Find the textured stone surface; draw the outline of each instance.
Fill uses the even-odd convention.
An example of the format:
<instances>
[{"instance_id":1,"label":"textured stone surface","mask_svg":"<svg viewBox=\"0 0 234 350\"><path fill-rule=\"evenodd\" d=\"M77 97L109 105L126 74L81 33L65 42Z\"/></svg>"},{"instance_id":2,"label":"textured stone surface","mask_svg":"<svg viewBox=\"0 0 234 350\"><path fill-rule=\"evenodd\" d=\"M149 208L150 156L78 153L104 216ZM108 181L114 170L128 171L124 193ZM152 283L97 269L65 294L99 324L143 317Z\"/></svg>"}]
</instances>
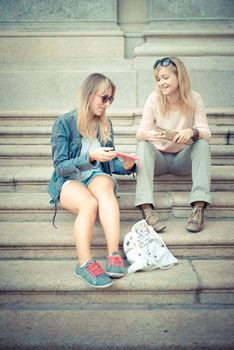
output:
<instances>
[{"instance_id":1,"label":"textured stone surface","mask_svg":"<svg viewBox=\"0 0 234 350\"><path fill-rule=\"evenodd\" d=\"M228 350L233 349L234 305L233 254L234 249L233 230L233 113L233 55L233 1L229 0L179 0L175 1L143 0L67 0L0 0L0 124L15 126L15 134L11 128L1 129L0 170L0 348L23 350L33 349L138 350ZM180 264L169 270L134 274L115 281L113 286L105 290L95 290L73 276L77 258L71 231L75 216L59 208L57 217L58 231L52 227L53 207L49 206L46 188L51 171L51 150L49 144L49 129L57 116L76 106L76 94L82 80L94 70L110 76L118 87L114 107L121 111L109 110L115 124L118 150L135 153L134 127L138 126L147 95L156 88L151 66L158 57L175 54L181 56L186 65L194 89L201 93L213 125L212 164L220 165L212 173L212 190L213 202L206 212L205 229L197 234L187 233L185 226L191 209L189 203L190 177L177 178L169 175L156 179L158 186L155 190L155 197L161 213L168 225L163 237L173 254L181 259ZM121 211L121 254L124 235L136 221L142 219L140 211L134 208L135 179L120 180L121 196L119 200ZM96 226L91 253L104 263L106 244L101 226ZM40 168L28 166L38 164Z\"/></svg>"},{"instance_id":2,"label":"textured stone surface","mask_svg":"<svg viewBox=\"0 0 234 350\"><path fill-rule=\"evenodd\" d=\"M5 82L0 88L0 110L30 110L34 111L38 110L59 109L68 110L76 107L77 92L82 82L87 75L96 71L97 67L93 64L88 71L83 72L70 70L66 72L62 71L42 71L26 72L22 71L14 72L0 72L0 79ZM115 105L119 107L123 107L127 105L132 107L136 105L135 82L135 72L115 72L98 71L107 75L114 81L117 86ZM17 80L18 84L14 84Z\"/></svg>"},{"instance_id":3,"label":"textured stone surface","mask_svg":"<svg viewBox=\"0 0 234 350\"><path fill-rule=\"evenodd\" d=\"M224 17L229 18L233 17L234 13L234 5L232 0L214 0L210 1L196 0L176 0L178 1L170 0L166 1L154 0L150 0L150 17L152 20L159 19L166 19L171 18L176 19L181 18L185 19L210 18L220 18Z\"/></svg>"},{"instance_id":4,"label":"textured stone surface","mask_svg":"<svg viewBox=\"0 0 234 350\"><path fill-rule=\"evenodd\" d=\"M233 77L234 66L232 57L224 57L221 59L216 57L202 58L198 57L194 58L186 57L181 57L185 64L188 70L192 88L201 94L206 108L211 107L229 106L230 107L234 105L233 99L231 99L229 94L226 94L227 84L233 86L233 81L230 81L230 77ZM154 51L155 52L149 55L153 57L150 60L146 57L136 58L136 64L140 69L138 73L138 79L137 86L139 99L138 100L139 106L144 106L147 97L155 88L155 83L152 68L153 62L158 58L159 54L155 46L151 45ZM160 52L161 56L165 56L168 51L166 48L164 52ZM221 61L226 62L226 66L220 65ZM141 48L144 55L145 55L144 47ZM171 45L170 49L174 50ZM161 46L158 50L162 50ZM174 53L169 51L172 55ZM234 51L234 45L233 47L233 53ZM207 67L208 63L210 67ZM215 64L217 65L215 69Z\"/></svg>"},{"instance_id":5,"label":"textured stone surface","mask_svg":"<svg viewBox=\"0 0 234 350\"><path fill-rule=\"evenodd\" d=\"M55 291L60 292L70 292L74 291L79 292L84 290L95 293L99 291L91 288L80 279L74 277L73 274L76 264L76 260L68 261L64 262L59 260L51 261L47 260L33 261L28 260L22 261L0 261L0 270L1 274L0 287L1 291L21 291L34 292L38 291L51 292ZM198 279L191 266L190 262L186 260L182 260L179 264L168 270L157 270L150 272L141 272L133 274L127 274L124 278L115 280L111 290L124 292L131 291L137 291L142 293L153 292L183 291L192 292L198 288ZM216 277L215 271L212 276ZM176 283L179 279L180 283Z\"/></svg>"},{"instance_id":6,"label":"textured stone surface","mask_svg":"<svg viewBox=\"0 0 234 350\"><path fill-rule=\"evenodd\" d=\"M233 332L233 309L226 309L222 308L218 310L208 309L174 309L169 307L165 309L161 308L150 310L104 310L100 311L94 310L46 310L1 310L0 322L1 330L0 347L9 349L49 349L110 350L143 350L196 350L200 349L207 350L232 350L234 341Z\"/></svg>"},{"instance_id":7,"label":"textured stone surface","mask_svg":"<svg viewBox=\"0 0 234 350\"><path fill-rule=\"evenodd\" d=\"M0 283L0 302L5 304L12 303L36 303L42 302L49 304L53 299L53 304L61 300L67 295L69 301L73 304L77 302L81 305L90 304L94 305L105 302L108 305L115 303L128 305L132 307L135 302L152 305L155 304L190 304L199 303L200 297L206 294L206 305L215 299L222 300L222 304L234 304L234 298L233 261L217 259L217 260L193 260L182 259L179 264L170 269L164 270L157 270L145 272L139 272L132 274L126 274L123 278L115 280L112 287L101 291L90 287L82 280L74 277L73 272L76 265L76 259L62 260L0 260L0 274L1 278ZM105 266L105 260L100 260L104 268ZM87 297L83 299L83 293L87 293Z\"/></svg>"},{"instance_id":8,"label":"textured stone surface","mask_svg":"<svg viewBox=\"0 0 234 350\"><path fill-rule=\"evenodd\" d=\"M76 258L75 245L72 236L73 219L69 222L61 222L58 217L58 228L56 231L50 222L0 222L0 230L1 234L0 239L1 245L0 258L31 258L35 257L40 258L57 258L61 257L68 258ZM204 230L196 234L188 233L186 229L186 219L176 220L167 220L167 228L163 234L164 241L176 256L185 257L206 257L213 258L218 256L225 257L232 256L234 251L233 220L220 220L218 221L206 220ZM106 252L106 242L103 231L98 221L95 226L95 231L92 243L93 256L105 256ZM135 222L133 221L125 221L121 219L121 241L120 248L123 252L122 245L124 237Z\"/></svg>"},{"instance_id":9,"label":"textured stone surface","mask_svg":"<svg viewBox=\"0 0 234 350\"><path fill-rule=\"evenodd\" d=\"M0 17L1 21L74 21L82 22L89 21L98 21L98 19L109 21L116 21L116 0L87 0L65 0L8 0L0 2Z\"/></svg>"}]
</instances>

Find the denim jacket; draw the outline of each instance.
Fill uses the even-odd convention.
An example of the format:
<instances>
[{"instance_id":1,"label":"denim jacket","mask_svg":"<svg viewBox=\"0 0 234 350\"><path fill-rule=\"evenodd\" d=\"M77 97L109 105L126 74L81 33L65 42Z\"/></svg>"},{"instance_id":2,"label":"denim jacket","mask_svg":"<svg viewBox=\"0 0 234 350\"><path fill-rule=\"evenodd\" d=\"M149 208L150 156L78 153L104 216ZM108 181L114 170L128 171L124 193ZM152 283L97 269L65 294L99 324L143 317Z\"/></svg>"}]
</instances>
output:
<instances>
[{"instance_id":1,"label":"denim jacket","mask_svg":"<svg viewBox=\"0 0 234 350\"><path fill-rule=\"evenodd\" d=\"M82 137L79 133L77 127L77 109L67 113L57 119L53 125L51 137L52 151L52 156L54 168L48 187L48 191L50 196L50 203L56 205L58 201L63 183L67 180L75 178L79 180L79 175L82 170L87 170L92 168L94 163L92 165L89 161L89 154L85 153L80 156L82 144L81 139ZM136 168L135 164L130 170L124 169L122 161L117 158L115 158L111 161L101 163L103 171L109 175L116 174L122 174L122 175L134 173ZM115 148L114 143L114 135L111 121L109 119L110 133L110 140L105 144L101 142L101 146L111 147Z\"/></svg>"}]
</instances>

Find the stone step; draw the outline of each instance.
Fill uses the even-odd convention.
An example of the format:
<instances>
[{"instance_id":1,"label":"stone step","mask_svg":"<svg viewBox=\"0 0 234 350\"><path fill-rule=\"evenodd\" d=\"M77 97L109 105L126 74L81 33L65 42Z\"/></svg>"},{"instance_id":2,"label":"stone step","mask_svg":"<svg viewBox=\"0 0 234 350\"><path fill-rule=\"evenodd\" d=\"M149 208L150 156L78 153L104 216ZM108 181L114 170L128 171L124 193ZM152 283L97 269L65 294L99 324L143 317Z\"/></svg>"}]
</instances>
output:
<instances>
[{"instance_id":1,"label":"stone step","mask_svg":"<svg viewBox=\"0 0 234 350\"><path fill-rule=\"evenodd\" d=\"M200 349L213 350L229 350L233 349L234 338L233 333L233 320L234 312L232 306L212 307L191 307L183 306L179 308L159 306L148 308L146 304L142 307L139 303L130 309L125 307L124 300L122 305L114 306L111 309L104 305L99 309L92 305L84 309L77 304L70 307L61 305L53 308L46 308L42 305L27 309L2 308L0 320L1 334L0 345L1 349L33 350L37 349L78 350L144 350L153 350L157 349L166 350L196 350Z\"/></svg>"},{"instance_id":2,"label":"stone step","mask_svg":"<svg viewBox=\"0 0 234 350\"><path fill-rule=\"evenodd\" d=\"M0 145L50 145L51 127L49 126L37 126L36 128L32 126L17 126L17 128L14 126L0 126ZM234 144L234 126L213 126L212 124L211 128L212 138L210 144L216 144L221 145ZM115 132L115 142L116 146L121 145L136 145L136 136L137 126L133 125L127 128L124 126L115 126L114 130Z\"/></svg>"},{"instance_id":3,"label":"stone step","mask_svg":"<svg viewBox=\"0 0 234 350\"><path fill-rule=\"evenodd\" d=\"M163 56L167 51L169 56L188 56L188 61L193 62L193 58L201 57L201 62L206 57L212 56L217 59L220 54L227 57L233 55L233 45L232 41L234 33L233 23L224 21L222 23L214 21L205 24L200 22L195 24L193 20L188 22L172 20L172 24L168 17L166 22L159 23L154 23L143 31L146 41L141 45L135 48L134 52L136 57ZM206 68L208 70L213 68L208 65L205 66L198 62L197 66L202 69ZM217 48L217 38L222 38L222 46ZM220 47L224 50L219 51Z\"/></svg>"},{"instance_id":4,"label":"stone step","mask_svg":"<svg viewBox=\"0 0 234 350\"><path fill-rule=\"evenodd\" d=\"M30 167L28 166L15 166L9 167L0 167L0 191L5 192L46 192L52 171L52 166L45 166L41 167L35 166ZM211 191L234 191L234 166L217 166L213 165L211 168ZM185 191L190 191L192 182L190 175L180 176L169 174L166 174L155 177L155 191L172 191L176 190ZM132 175L128 176L114 175L118 179L119 191L122 192L135 192L136 180Z\"/></svg>"},{"instance_id":5,"label":"stone step","mask_svg":"<svg viewBox=\"0 0 234 350\"><path fill-rule=\"evenodd\" d=\"M18 165L31 166L43 166L52 164L51 157L51 147L48 145L19 145L0 145L0 166L14 166ZM234 145L211 145L212 165L234 165ZM118 144L115 149L119 151L130 152L136 152L136 146L127 144Z\"/></svg>"},{"instance_id":6,"label":"stone step","mask_svg":"<svg viewBox=\"0 0 234 350\"><path fill-rule=\"evenodd\" d=\"M76 259L76 253L75 244L72 236L72 222L57 221L58 229L54 228L51 223L42 221L22 222L0 222L0 260L11 259ZM192 258L217 258L232 257L234 254L234 242L233 229L234 219L218 220L213 220L206 219L204 230L196 234L189 233L186 229L186 219L174 219L166 221L167 227L162 236L163 240L171 251L176 257L183 258L187 257ZM106 255L106 242L103 231L99 222L96 222L92 246L92 254L96 257L102 257ZM120 251L124 256L123 247L123 242L125 235L129 232L136 221L121 221L121 228Z\"/></svg>"},{"instance_id":7,"label":"stone step","mask_svg":"<svg viewBox=\"0 0 234 350\"><path fill-rule=\"evenodd\" d=\"M54 213L54 206L49 204L49 197L47 193L26 192L20 193L1 193L0 210L0 221L51 221ZM154 194L158 209L163 218L176 217L176 218L180 217L187 218L191 210L189 203L189 193L180 191L169 191L165 193L157 192ZM212 198L213 204L211 204L205 213L206 217L218 219L225 218L234 218L234 199L233 192L226 191L228 192L212 192ZM134 205L135 194L123 192L118 200L120 207L122 220L140 220L141 216L140 212ZM74 220L74 215L58 207L57 219L68 221Z\"/></svg>"},{"instance_id":8,"label":"stone step","mask_svg":"<svg viewBox=\"0 0 234 350\"><path fill-rule=\"evenodd\" d=\"M51 126L55 120L57 118L69 110L76 107L72 104L69 109L51 110L46 111L42 110L36 110L38 111L30 110L0 110L0 117L1 125L8 126L15 126L16 124L20 126L34 126L36 130L38 126ZM134 107L130 108L128 107L119 108L115 108L113 104L108 111L108 115L111 119L114 126L127 125L131 125L138 124L142 114L142 108L138 108ZM222 109L222 112L218 110L211 110L211 116L221 121L222 119L222 125L232 125L233 115L233 109Z\"/></svg>"},{"instance_id":9,"label":"stone step","mask_svg":"<svg viewBox=\"0 0 234 350\"><path fill-rule=\"evenodd\" d=\"M17 130L15 126L0 126L0 145L50 145L51 130L51 126L38 126L35 130L34 126L17 126ZM115 141L116 145L127 144L136 144L135 136L136 136L137 127L135 125L129 126L126 130L126 126L115 126ZM216 127L216 132L214 135L214 142L221 144L227 144L227 136L229 133L228 127Z\"/></svg>"},{"instance_id":10,"label":"stone step","mask_svg":"<svg viewBox=\"0 0 234 350\"><path fill-rule=\"evenodd\" d=\"M0 126L11 126L15 127L16 123L19 126L34 126L35 133L39 126L51 126L56 118L61 115L68 110L63 109L57 110L47 110L49 111L41 110L0 110ZM129 107L115 108L113 104L108 111L108 115L111 119L114 126L127 125L139 125L140 120L142 116L143 108ZM210 125L225 126L232 127L234 119L234 107L225 107L207 107L206 109L208 121ZM73 104L69 106L71 110L73 105Z\"/></svg>"},{"instance_id":11,"label":"stone step","mask_svg":"<svg viewBox=\"0 0 234 350\"><path fill-rule=\"evenodd\" d=\"M92 303L98 304L102 303L119 305L117 304L124 304L130 305L138 303L151 305L158 304L188 304L193 305L194 303L207 304L234 304L234 282L233 277L234 259L181 259L179 264L168 270L157 270L145 272L139 272L132 274L126 274L124 278L115 280L113 286L102 291L89 287L83 280L76 278L73 274L76 264L76 260L62 259L56 260L0 260L0 267L1 274L0 285L0 303L26 303L32 305L36 303L55 303L78 304L82 306ZM100 258L100 262L105 269L105 260Z\"/></svg>"}]
</instances>

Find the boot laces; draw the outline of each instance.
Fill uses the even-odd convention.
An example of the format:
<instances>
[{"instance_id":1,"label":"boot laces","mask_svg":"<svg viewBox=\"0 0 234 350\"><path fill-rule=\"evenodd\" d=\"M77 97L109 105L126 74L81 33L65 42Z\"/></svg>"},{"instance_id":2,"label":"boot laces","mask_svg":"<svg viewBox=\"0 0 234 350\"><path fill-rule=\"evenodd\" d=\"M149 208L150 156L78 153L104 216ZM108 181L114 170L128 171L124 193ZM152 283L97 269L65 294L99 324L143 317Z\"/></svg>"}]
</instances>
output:
<instances>
[{"instance_id":1,"label":"boot laces","mask_svg":"<svg viewBox=\"0 0 234 350\"><path fill-rule=\"evenodd\" d=\"M195 207L194 208L192 211L191 216L189 222L194 223L200 223L202 221L203 213L203 208Z\"/></svg>"},{"instance_id":2,"label":"boot laces","mask_svg":"<svg viewBox=\"0 0 234 350\"><path fill-rule=\"evenodd\" d=\"M108 258L109 264L114 266L121 267L123 266L123 261L121 257L122 256L110 255L106 258Z\"/></svg>"},{"instance_id":3,"label":"boot laces","mask_svg":"<svg viewBox=\"0 0 234 350\"><path fill-rule=\"evenodd\" d=\"M92 276L96 277L101 275L104 274L104 270L101 267L99 263L91 261L92 262L89 262L85 268Z\"/></svg>"},{"instance_id":4,"label":"boot laces","mask_svg":"<svg viewBox=\"0 0 234 350\"><path fill-rule=\"evenodd\" d=\"M151 220L156 222L161 221L161 219L159 215L156 210L150 209L143 209L143 213L145 217L145 219L149 221L150 222Z\"/></svg>"}]
</instances>

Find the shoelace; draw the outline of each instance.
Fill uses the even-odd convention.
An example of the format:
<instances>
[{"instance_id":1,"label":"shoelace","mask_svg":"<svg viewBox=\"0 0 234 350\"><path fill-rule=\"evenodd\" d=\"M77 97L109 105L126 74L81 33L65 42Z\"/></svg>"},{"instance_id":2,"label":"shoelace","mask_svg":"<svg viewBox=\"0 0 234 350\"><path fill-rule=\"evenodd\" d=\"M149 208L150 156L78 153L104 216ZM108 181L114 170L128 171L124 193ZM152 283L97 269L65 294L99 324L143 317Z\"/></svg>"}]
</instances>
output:
<instances>
[{"instance_id":1,"label":"shoelace","mask_svg":"<svg viewBox=\"0 0 234 350\"><path fill-rule=\"evenodd\" d=\"M146 218L149 220L152 220L150 219L155 220L156 218L156 221L161 221L161 219L158 213L156 212L158 211L154 211L151 209L144 209Z\"/></svg>"},{"instance_id":2,"label":"shoelace","mask_svg":"<svg viewBox=\"0 0 234 350\"><path fill-rule=\"evenodd\" d=\"M119 267L122 267L123 266L123 262L121 257L119 256L111 255L107 257L108 259L109 264L112 265Z\"/></svg>"},{"instance_id":3,"label":"shoelace","mask_svg":"<svg viewBox=\"0 0 234 350\"><path fill-rule=\"evenodd\" d=\"M101 275L105 273L103 269L101 267L99 263L95 262L90 262L85 268L92 276L96 277Z\"/></svg>"},{"instance_id":4,"label":"shoelace","mask_svg":"<svg viewBox=\"0 0 234 350\"><path fill-rule=\"evenodd\" d=\"M193 223L198 223L202 221L202 208L196 207L192 210L192 212L191 217L189 221Z\"/></svg>"}]
</instances>

